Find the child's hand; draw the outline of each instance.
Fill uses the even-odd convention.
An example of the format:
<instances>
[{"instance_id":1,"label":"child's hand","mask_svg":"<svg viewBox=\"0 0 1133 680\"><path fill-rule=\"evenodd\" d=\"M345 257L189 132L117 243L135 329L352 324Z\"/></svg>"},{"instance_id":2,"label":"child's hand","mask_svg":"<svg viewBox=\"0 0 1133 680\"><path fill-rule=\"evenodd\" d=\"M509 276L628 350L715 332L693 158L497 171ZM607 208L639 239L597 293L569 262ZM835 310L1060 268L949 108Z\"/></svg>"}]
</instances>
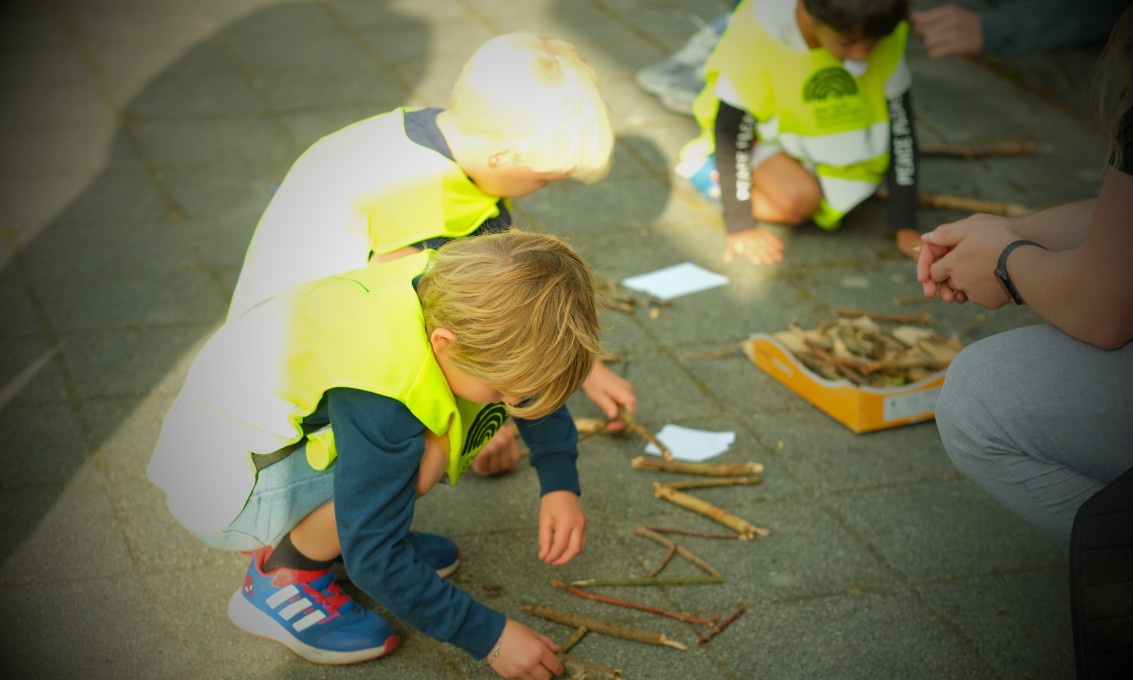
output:
<instances>
[{"instance_id":1,"label":"child's hand","mask_svg":"<svg viewBox=\"0 0 1133 680\"><path fill-rule=\"evenodd\" d=\"M609 369L598 359L595 363L591 374L583 384L583 389L588 398L600 408L609 422L608 431L615 432L623 430L626 424L620 420L620 412L626 409L632 416L636 414L636 396L632 385L626 380Z\"/></svg>"},{"instance_id":2,"label":"child's hand","mask_svg":"<svg viewBox=\"0 0 1133 680\"><path fill-rule=\"evenodd\" d=\"M783 244L776 236L765 229L755 228L727 235L724 261L730 262L738 256L744 257L754 264L759 265L769 265L778 263L783 260Z\"/></svg>"},{"instance_id":3,"label":"child's hand","mask_svg":"<svg viewBox=\"0 0 1133 680\"><path fill-rule=\"evenodd\" d=\"M914 260L918 259L918 250L922 243L921 237L918 230L909 228L904 228L896 231L896 244L898 251L907 257Z\"/></svg>"},{"instance_id":4,"label":"child's hand","mask_svg":"<svg viewBox=\"0 0 1133 680\"><path fill-rule=\"evenodd\" d=\"M544 495L541 501L539 527L539 559L554 567L566 564L584 551L586 539L586 520L577 494L571 491L554 491Z\"/></svg>"},{"instance_id":5,"label":"child's hand","mask_svg":"<svg viewBox=\"0 0 1133 680\"><path fill-rule=\"evenodd\" d=\"M494 651L489 653L490 667L503 678L546 678L552 676L559 677L567 672L555 655L560 647L548 638L515 621L508 619L498 642L499 653L492 659Z\"/></svg>"},{"instance_id":6,"label":"child's hand","mask_svg":"<svg viewBox=\"0 0 1133 680\"><path fill-rule=\"evenodd\" d=\"M471 468L480 476L490 476L509 472L515 469L522 454L514 433L508 425L499 429L493 437L477 455L472 461Z\"/></svg>"}]
</instances>

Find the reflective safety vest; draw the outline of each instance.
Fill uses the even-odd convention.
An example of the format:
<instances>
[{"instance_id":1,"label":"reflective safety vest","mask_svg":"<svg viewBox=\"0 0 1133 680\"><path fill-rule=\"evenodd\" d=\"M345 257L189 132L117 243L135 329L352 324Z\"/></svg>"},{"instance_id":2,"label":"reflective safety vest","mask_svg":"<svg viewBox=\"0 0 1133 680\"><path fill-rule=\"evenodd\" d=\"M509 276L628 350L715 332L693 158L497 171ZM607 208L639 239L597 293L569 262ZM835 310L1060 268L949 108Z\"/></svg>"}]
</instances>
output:
<instances>
[{"instance_id":1,"label":"reflective safety vest","mask_svg":"<svg viewBox=\"0 0 1133 680\"><path fill-rule=\"evenodd\" d=\"M454 161L409 139L405 131L405 109L397 109L350 125L317 141L295 162L261 218L251 242L233 297L229 318L236 317L255 304L298 284L366 266L372 251L381 254L436 237L455 238L471 234L486 221L499 215L499 198L483 193Z\"/></svg>"},{"instance_id":2,"label":"reflective safety vest","mask_svg":"<svg viewBox=\"0 0 1133 680\"><path fill-rule=\"evenodd\" d=\"M237 517L255 483L254 455L272 453L303 439L303 418L314 412L329 388L347 387L383 395L401 401L430 432L449 435L448 479L454 484L508 416L503 405L478 405L454 397L431 350L413 280L426 269L432 250L417 255L306 284L260 304L222 327L208 342L193 363L181 392L167 415L148 469L149 478L166 492L171 512L194 532L211 533L223 529ZM307 439L308 462L317 469L328 467L336 455L332 431L324 428Z\"/></svg>"},{"instance_id":3,"label":"reflective safety vest","mask_svg":"<svg viewBox=\"0 0 1133 680\"><path fill-rule=\"evenodd\" d=\"M682 151L682 156L694 153L705 155L714 151L714 128L717 106L716 81L722 74L740 99L738 103L756 119L758 140L777 143L785 153L814 171L823 190L823 200L813 219L822 228L836 229L844 215L875 191L889 164L889 110L884 86L901 61L905 49L908 26L905 22L876 43L868 58L868 68L862 76L853 76L825 47L802 51L784 44L769 32L755 13L756 0L745 0L736 8L732 20L707 63L706 84L692 108L703 133Z\"/></svg>"}]
</instances>

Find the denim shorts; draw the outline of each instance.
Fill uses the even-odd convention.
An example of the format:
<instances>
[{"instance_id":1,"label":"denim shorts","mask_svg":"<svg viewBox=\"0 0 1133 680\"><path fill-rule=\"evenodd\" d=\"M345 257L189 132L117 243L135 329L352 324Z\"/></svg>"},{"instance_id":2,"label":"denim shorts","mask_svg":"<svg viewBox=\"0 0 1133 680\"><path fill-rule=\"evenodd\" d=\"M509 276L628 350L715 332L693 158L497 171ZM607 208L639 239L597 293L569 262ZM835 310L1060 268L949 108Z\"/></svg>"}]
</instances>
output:
<instances>
[{"instance_id":1,"label":"denim shorts","mask_svg":"<svg viewBox=\"0 0 1133 680\"><path fill-rule=\"evenodd\" d=\"M275 544L311 512L333 499L333 483L335 464L331 464L325 471L314 470L306 461L305 446L301 446L285 458L259 471L254 487L242 511L227 528L212 534L194 534L201 540L211 546L229 550L248 551Z\"/></svg>"}]
</instances>

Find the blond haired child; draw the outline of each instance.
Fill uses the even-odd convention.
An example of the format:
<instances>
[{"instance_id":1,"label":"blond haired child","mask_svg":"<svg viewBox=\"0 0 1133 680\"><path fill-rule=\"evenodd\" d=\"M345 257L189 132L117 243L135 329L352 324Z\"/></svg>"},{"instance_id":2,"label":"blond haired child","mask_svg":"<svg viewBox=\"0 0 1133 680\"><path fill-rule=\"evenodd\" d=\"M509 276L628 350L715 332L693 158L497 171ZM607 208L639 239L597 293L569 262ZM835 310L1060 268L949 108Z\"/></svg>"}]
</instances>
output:
<instances>
[{"instance_id":1,"label":"blond haired child","mask_svg":"<svg viewBox=\"0 0 1133 680\"><path fill-rule=\"evenodd\" d=\"M399 645L397 633L376 613L360 607L339 589L329 568L340 554L355 585L400 619L436 639L453 643L507 677L563 672L553 642L484 605L440 577L459 565L459 551L446 537L409 532L415 500L445 476L454 484L510 412L529 448L541 487L538 540L539 557L550 565L566 564L585 548L586 522L578 497L577 432L564 402L589 374L599 346L593 280L588 268L571 247L557 237L512 231L467 239L388 263L301 284L228 321L202 348L165 420L147 474L165 492L172 513L208 545L252 552L243 586L230 598L229 617L245 631L280 642L314 663L350 663L383 656Z\"/></svg>"},{"instance_id":2,"label":"blond haired child","mask_svg":"<svg viewBox=\"0 0 1133 680\"><path fill-rule=\"evenodd\" d=\"M491 39L473 54L453 88L448 108L399 109L357 122L318 141L295 162L262 216L248 250L231 305L230 318L294 284L361 267L373 258L384 262L456 238L508 229L512 223L509 199L530 194L550 182L570 178L593 183L608 174L614 140L608 112L598 90L596 75L568 42L530 33L511 33ZM583 390L616 424L620 409L636 410L633 386L598 361ZM509 429L477 461L476 471L482 474L512 469L519 455Z\"/></svg>"}]
</instances>

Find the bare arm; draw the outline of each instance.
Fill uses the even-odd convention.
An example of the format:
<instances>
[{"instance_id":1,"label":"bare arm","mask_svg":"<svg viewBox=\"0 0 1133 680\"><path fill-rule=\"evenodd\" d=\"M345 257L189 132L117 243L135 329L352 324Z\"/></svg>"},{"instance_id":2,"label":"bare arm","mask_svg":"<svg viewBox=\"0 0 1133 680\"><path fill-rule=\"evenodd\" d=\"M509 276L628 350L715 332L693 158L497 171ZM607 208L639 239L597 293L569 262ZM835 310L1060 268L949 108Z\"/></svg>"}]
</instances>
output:
<instances>
[{"instance_id":1,"label":"bare arm","mask_svg":"<svg viewBox=\"0 0 1133 680\"><path fill-rule=\"evenodd\" d=\"M1033 214L1017 220L1012 228L1021 238L1034 241L1053 251L1077 248L1089 232L1098 198L1059 205Z\"/></svg>"},{"instance_id":2,"label":"bare arm","mask_svg":"<svg viewBox=\"0 0 1133 680\"><path fill-rule=\"evenodd\" d=\"M1074 337L1106 349L1118 348L1133 339L1133 266L1129 263L1133 252L1133 176L1110 168L1107 175L1084 237L1076 248L1053 252L1032 248L1019 249L1010 259L1008 269L1021 295L1041 318Z\"/></svg>"}]
</instances>

